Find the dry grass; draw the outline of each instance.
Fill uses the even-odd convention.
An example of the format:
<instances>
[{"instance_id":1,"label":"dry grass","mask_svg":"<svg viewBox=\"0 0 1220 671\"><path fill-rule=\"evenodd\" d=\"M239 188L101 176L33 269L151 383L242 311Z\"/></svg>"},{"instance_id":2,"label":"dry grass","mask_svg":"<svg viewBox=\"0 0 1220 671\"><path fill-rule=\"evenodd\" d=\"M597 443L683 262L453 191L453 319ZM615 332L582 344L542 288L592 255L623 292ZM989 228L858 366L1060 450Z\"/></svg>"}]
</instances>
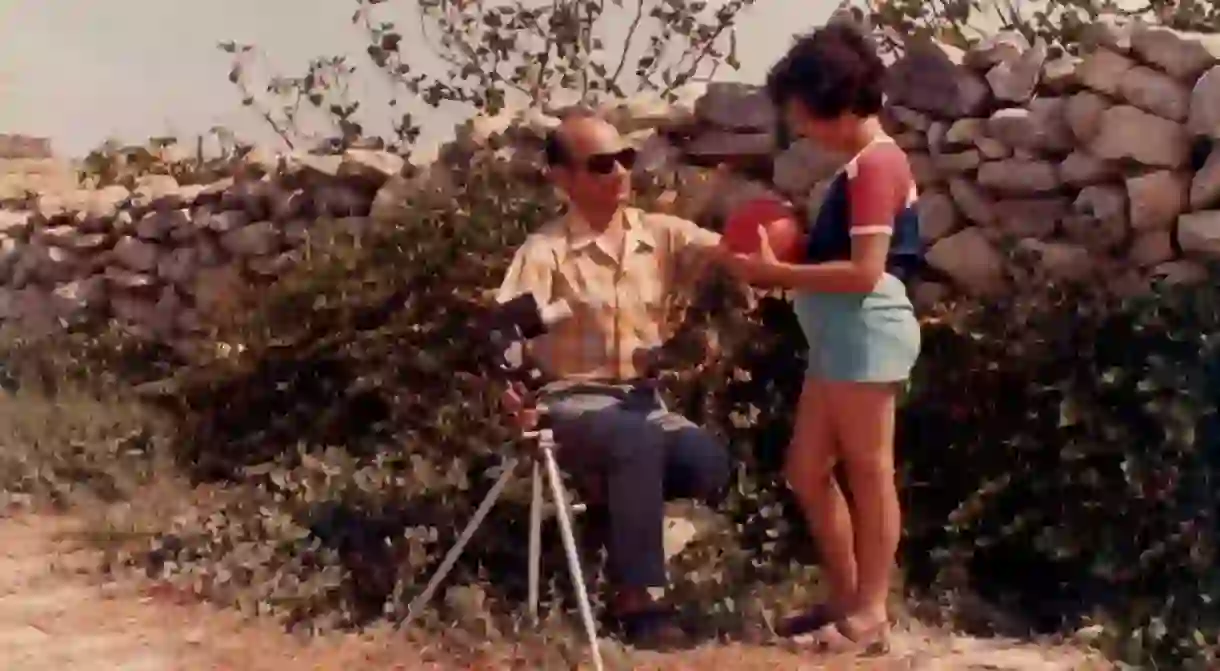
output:
<instances>
[{"instance_id":1,"label":"dry grass","mask_svg":"<svg viewBox=\"0 0 1220 671\"><path fill-rule=\"evenodd\" d=\"M0 645L0 667L9 671L46 671L72 667L74 650L103 641L114 653L85 653L91 668L106 671L144 660L164 660L158 670L281 671L300 669L424 670L429 669L587 669L586 651L570 622L553 620L541 630L480 636L461 626L404 632L383 624L355 633L330 632L312 636L289 634L279 622L207 604L198 595L202 590L152 581L132 571L125 559L139 554L183 512L202 518L239 494L225 487L190 487L165 456L166 434L140 405L120 399L104 399L68 390L51 399L31 392L11 395L0 402L0 433L6 445L0 452L0 503L11 515L0 519L0 641L19 641L37 631L37 655L17 644ZM709 643L688 651L665 654L630 652L608 641L603 645L610 668L646 671L719 668L745 671L814 669L966 669L982 657L1010 660L999 669L1083 669L1084 658L1074 651L1007 642L977 641L915 626L896 634L894 654L878 660L821 659L798 655L759 642ZM59 605L50 595L69 590L74 598Z\"/></svg>"}]
</instances>

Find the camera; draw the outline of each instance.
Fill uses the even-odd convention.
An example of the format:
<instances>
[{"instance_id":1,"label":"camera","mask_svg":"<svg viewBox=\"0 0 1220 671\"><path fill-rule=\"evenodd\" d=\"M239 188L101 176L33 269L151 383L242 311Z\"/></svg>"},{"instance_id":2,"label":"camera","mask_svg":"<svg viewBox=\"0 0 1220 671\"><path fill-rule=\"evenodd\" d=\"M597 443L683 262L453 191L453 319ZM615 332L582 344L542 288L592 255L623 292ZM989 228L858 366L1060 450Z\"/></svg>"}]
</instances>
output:
<instances>
[{"instance_id":1,"label":"camera","mask_svg":"<svg viewBox=\"0 0 1220 671\"><path fill-rule=\"evenodd\" d=\"M509 382L521 382L532 393L540 389L550 380L534 359L529 356L527 345L529 341L544 335L556 324L570 317L572 312L565 300L543 306L532 293L525 293L492 308L481 327L483 341L495 372Z\"/></svg>"}]
</instances>

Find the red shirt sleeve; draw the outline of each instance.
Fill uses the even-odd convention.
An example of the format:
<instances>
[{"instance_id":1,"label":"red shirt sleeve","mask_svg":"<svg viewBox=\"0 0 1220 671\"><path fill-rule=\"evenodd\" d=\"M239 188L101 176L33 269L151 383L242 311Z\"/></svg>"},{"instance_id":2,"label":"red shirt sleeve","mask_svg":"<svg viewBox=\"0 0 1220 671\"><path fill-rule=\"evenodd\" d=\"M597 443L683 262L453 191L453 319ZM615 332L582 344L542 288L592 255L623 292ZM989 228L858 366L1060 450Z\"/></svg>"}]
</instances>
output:
<instances>
[{"instance_id":1,"label":"red shirt sleeve","mask_svg":"<svg viewBox=\"0 0 1220 671\"><path fill-rule=\"evenodd\" d=\"M910 167L905 154L897 145L887 142L867 149L855 159L855 170L848 172L848 194L851 212L850 231L853 235L891 234L895 218L899 211L909 204L913 183Z\"/></svg>"}]
</instances>

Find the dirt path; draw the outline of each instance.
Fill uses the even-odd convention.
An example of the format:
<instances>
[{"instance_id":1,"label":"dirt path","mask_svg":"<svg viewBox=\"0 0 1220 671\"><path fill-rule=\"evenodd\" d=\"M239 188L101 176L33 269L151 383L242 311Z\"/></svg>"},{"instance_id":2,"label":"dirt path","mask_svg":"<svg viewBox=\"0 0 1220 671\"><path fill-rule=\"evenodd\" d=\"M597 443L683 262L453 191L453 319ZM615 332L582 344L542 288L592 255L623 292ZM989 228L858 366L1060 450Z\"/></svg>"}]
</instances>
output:
<instances>
[{"instance_id":1,"label":"dirt path","mask_svg":"<svg viewBox=\"0 0 1220 671\"><path fill-rule=\"evenodd\" d=\"M377 632L364 635L336 635L306 642L286 634L272 622L247 620L230 611L222 611L197 603L182 603L134 582L101 582L96 577L97 555L66 540L76 528L70 520L42 516L0 517L0 669L7 671L360 671L423 671L429 669L501 669L537 667L508 661L503 650L482 663L431 661L428 650L399 633ZM631 669L685 669L720 668L738 671L840 669L952 671L980 670L1043 671L1072 671L1109 668L1089 661L1077 651L1000 641L908 632L896 636L894 654L883 660L860 662L804 659L767 647L717 645L673 656L643 655L631 659Z\"/></svg>"}]
</instances>

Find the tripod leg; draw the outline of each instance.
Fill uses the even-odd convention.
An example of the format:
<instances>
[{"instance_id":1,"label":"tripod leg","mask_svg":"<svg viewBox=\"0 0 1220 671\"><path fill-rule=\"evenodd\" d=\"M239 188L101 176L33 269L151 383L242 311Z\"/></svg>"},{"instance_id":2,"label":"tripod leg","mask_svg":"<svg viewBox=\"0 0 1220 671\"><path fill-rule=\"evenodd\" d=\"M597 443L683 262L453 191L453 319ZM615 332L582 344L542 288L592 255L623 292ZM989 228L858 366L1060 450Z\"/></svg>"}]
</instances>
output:
<instances>
[{"instance_id":1,"label":"tripod leg","mask_svg":"<svg viewBox=\"0 0 1220 671\"><path fill-rule=\"evenodd\" d=\"M495 504L514 472L519 461L515 457L505 460L502 473L476 511L473 517L443 560L422 593L409 604L407 617L403 624L404 627L414 618L431 599L440 584L448 574L471 538Z\"/></svg>"},{"instance_id":2,"label":"tripod leg","mask_svg":"<svg viewBox=\"0 0 1220 671\"><path fill-rule=\"evenodd\" d=\"M603 664L591 608L573 533L570 512L558 468L552 450L549 446L543 446L542 452L545 459L553 500L557 510L562 538L584 628L590 644L591 653L596 671L603 671Z\"/></svg>"},{"instance_id":3,"label":"tripod leg","mask_svg":"<svg viewBox=\"0 0 1220 671\"><path fill-rule=\"evenodd\" d=\"M534 627L539 624L538 610L540 561L541 527L544 502L543 491L543 475L539 462L534 459L532 471L532 483L533 493L530 517L528 580L528 605L530 618Z\"/></svg>"}]
</instances>

